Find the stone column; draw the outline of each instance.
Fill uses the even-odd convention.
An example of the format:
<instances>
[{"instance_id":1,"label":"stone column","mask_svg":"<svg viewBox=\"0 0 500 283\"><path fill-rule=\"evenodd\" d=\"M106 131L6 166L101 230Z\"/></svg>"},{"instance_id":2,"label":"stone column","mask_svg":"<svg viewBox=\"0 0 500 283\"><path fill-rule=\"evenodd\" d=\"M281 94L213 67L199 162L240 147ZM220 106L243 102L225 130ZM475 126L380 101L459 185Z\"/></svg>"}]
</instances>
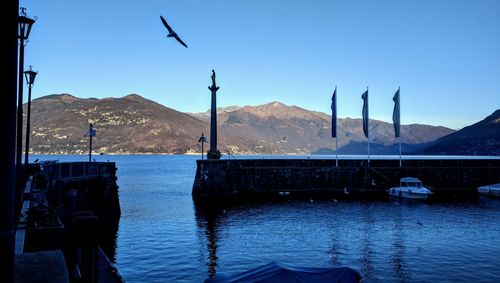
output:
<instances>
[{"instance_id":1,"label":"stone column","mask_svg":"<svg viewBox=\"0 0 500 283\"><path fill-rule=\"evenodd\" d=\"M212 85L208 87L211 92L211 109L210 132L210 149L207 153L207 159L220 159L221 155L220 151L217 148L217 113L216 98L216 94L219 88L216 84L215 79L215 72L216 71L212 70Z\"/></svg>"}]
</instances>

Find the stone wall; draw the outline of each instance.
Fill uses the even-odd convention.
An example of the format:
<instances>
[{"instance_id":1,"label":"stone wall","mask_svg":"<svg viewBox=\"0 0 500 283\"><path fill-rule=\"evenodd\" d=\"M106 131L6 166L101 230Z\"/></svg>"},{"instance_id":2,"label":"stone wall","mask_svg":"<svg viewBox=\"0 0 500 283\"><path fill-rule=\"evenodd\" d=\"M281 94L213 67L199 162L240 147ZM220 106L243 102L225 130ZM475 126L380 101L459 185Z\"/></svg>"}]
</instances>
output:
<instances>
[{"instance_id":1,"label":"stone wall","mask_svg":"<svg viewBox=\"0 0 500 283\"><path fill-rule=\"evenodd\" d=\"M500 159L428 159L404 160L401 168L398 160L371 160L369 166L367 160L339 160L339 164L336 168L335 159L242 159L220 160L197 160L197 169L192 192L194 197L216 197L242 195L260 193L299 192L344 192L344 188L350 192L384 192L391 187L398 185L401 177L416 177L422 180L425 186L429 187L437 193L463 191L475 192L478 186L500 182Z\"/></svg>"}]
</instances>

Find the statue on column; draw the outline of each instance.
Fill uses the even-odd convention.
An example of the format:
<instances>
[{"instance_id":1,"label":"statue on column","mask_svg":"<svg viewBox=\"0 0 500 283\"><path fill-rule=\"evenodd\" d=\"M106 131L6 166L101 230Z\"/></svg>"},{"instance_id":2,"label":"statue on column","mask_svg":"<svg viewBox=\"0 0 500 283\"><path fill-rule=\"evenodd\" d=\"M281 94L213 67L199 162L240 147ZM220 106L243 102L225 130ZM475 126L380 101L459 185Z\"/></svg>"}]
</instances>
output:
<instances>
[{"instance_id":1,"label":"statue on column","mask_svg":"<svg viewBox=\"0 0 500 283\"><path fill-rule=\"evenodd\" d=\"M220 88L216 86L216 74L214 70L212 68L212 74L211 76L212 84L213 85L209 86L209 90L214 91L216 91Z\"/></svg>"}]
</instances>

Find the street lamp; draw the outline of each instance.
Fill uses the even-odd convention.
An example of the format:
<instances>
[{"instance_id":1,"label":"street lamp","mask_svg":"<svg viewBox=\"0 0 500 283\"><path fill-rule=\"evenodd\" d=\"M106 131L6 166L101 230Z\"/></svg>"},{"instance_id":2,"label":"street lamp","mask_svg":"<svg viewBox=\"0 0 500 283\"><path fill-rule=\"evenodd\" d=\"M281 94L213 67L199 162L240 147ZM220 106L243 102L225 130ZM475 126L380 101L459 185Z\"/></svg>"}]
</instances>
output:
<instances>
[{"instance_id":1,"label":"street lamp","mask_svg":"<svg viewBox=\"0 0 500 283\"><path fill-rule=\"evenodd\" d=\"M201 136L198 141L199 142L201 142L201 150L202 148L201 152L202 150L201 154L202 153L201 157L203 158L201 158L203 161L204 148L204 144L206 141L206 136L205 138L204 134L203 132Z\"/></svg>"},{"instance_id":2,"label":"street lamp","mask_svg":"<svg viewBox=\"0 0 500 283\"><path fill-rule=\"evenodd\" d=\"M29 89L28 96L27 114L26 129L25 151L25 162L26 170L28 167L28 157L29 153L30 135L30 126L31 104L31 92L37 73L37 72L32 70L32 66L30 66L29 70L28 70L24 72Z\"/></svg>"},{"instance_id":3,"label":"street lamp","mask_svg":"<svg viewBox=\"0 0 500 283\"><path fill-rule=\"evenodd\" d=\"M18 79L18 97L17 120L17 128L16 155L16 167L19 169L21 165L22 155L22 134L23 112L23 82L24 60L24 47L27 40L29 36L32 26L36 19L29 18L26 14L26 8L22 7L20 13L18 17L18 27L19 49L19 64L18 68L19 72Z\"/></svg>"}]
</instances>

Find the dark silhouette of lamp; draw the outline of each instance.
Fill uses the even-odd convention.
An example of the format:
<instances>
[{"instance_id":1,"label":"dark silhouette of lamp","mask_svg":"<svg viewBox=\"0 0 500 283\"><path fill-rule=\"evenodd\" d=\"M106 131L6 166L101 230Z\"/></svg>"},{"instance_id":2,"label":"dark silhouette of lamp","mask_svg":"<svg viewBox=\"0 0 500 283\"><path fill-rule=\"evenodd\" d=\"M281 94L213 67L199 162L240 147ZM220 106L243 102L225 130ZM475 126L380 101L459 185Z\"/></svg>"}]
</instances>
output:
<instances>
[{"instance_id":1,"label":"dark silhouette of lamp","mask_svg":"<svg viewBox=\"0 0 500 283\"><path fill-rule=\"evenodd\" d=\"M19 49L19 64L18 68L19 72L18 81L18 97L17 120L17 128L16 157L16 166L19 170L21 164L22 156L22 134L23 112L23 82L24 60L24 46L28 39L33 25L36 19L29 18L26 13L26 8L20 8L20 13L18 17L18 27Z\"/></svg>"},{"instance_id":2,"label":"dark silhouette of lamp","mask_svg":"<svg viewBox=\"0 0 500 283\"><path fill-rule=\"evenodd\" d=\"M0 16L2 20L2 58L0 66L1 70L2 100L0 104L0 113L2 113L2 131L3 135L2 144L0 148L0 159L2 162L2 169L0 172L0 179L2 182L0 192L0 277L2 282L14 282L15 256L15 238L17 222L16 212L18 211L14 200L16 195L15 185L16 181L15 171L16 119L17 121L16 105L17 99L18 65L18 29L19 1L16 0L12 1L1 1Z\"/></svg>"},{"instance_id":3,"label":"dark silhouette of lamp","mask_svg":"<svg viewBox=\"0 0 500 283\"><path fill-rule=\"evenodd\" d=\"M30 66L29 70L28 70L24 72L26 80L27 83L29 88L28 97L27 113L26 128L25 150L25 163L26 169L28 166L29 149L30 139L30 126L31 104L31 97L32 87L34 83L37 73L37 72L32 70L32 66Z\"/></svg>"},{"instance_id":4,"label":"dark silhouette of lamp","mask_svg":"<svg viewBox=\"0 0 500 283\"><path fill-rule=\"evenodd\" d=\"M202 156L201 154L202 158L201 158L203 161L204 147L204 143L207 141L205 135L204 137L204 133L203 132L201 136L198 141L199 142L201 142L201 146Z\"/></svg>"}]
</instances>

